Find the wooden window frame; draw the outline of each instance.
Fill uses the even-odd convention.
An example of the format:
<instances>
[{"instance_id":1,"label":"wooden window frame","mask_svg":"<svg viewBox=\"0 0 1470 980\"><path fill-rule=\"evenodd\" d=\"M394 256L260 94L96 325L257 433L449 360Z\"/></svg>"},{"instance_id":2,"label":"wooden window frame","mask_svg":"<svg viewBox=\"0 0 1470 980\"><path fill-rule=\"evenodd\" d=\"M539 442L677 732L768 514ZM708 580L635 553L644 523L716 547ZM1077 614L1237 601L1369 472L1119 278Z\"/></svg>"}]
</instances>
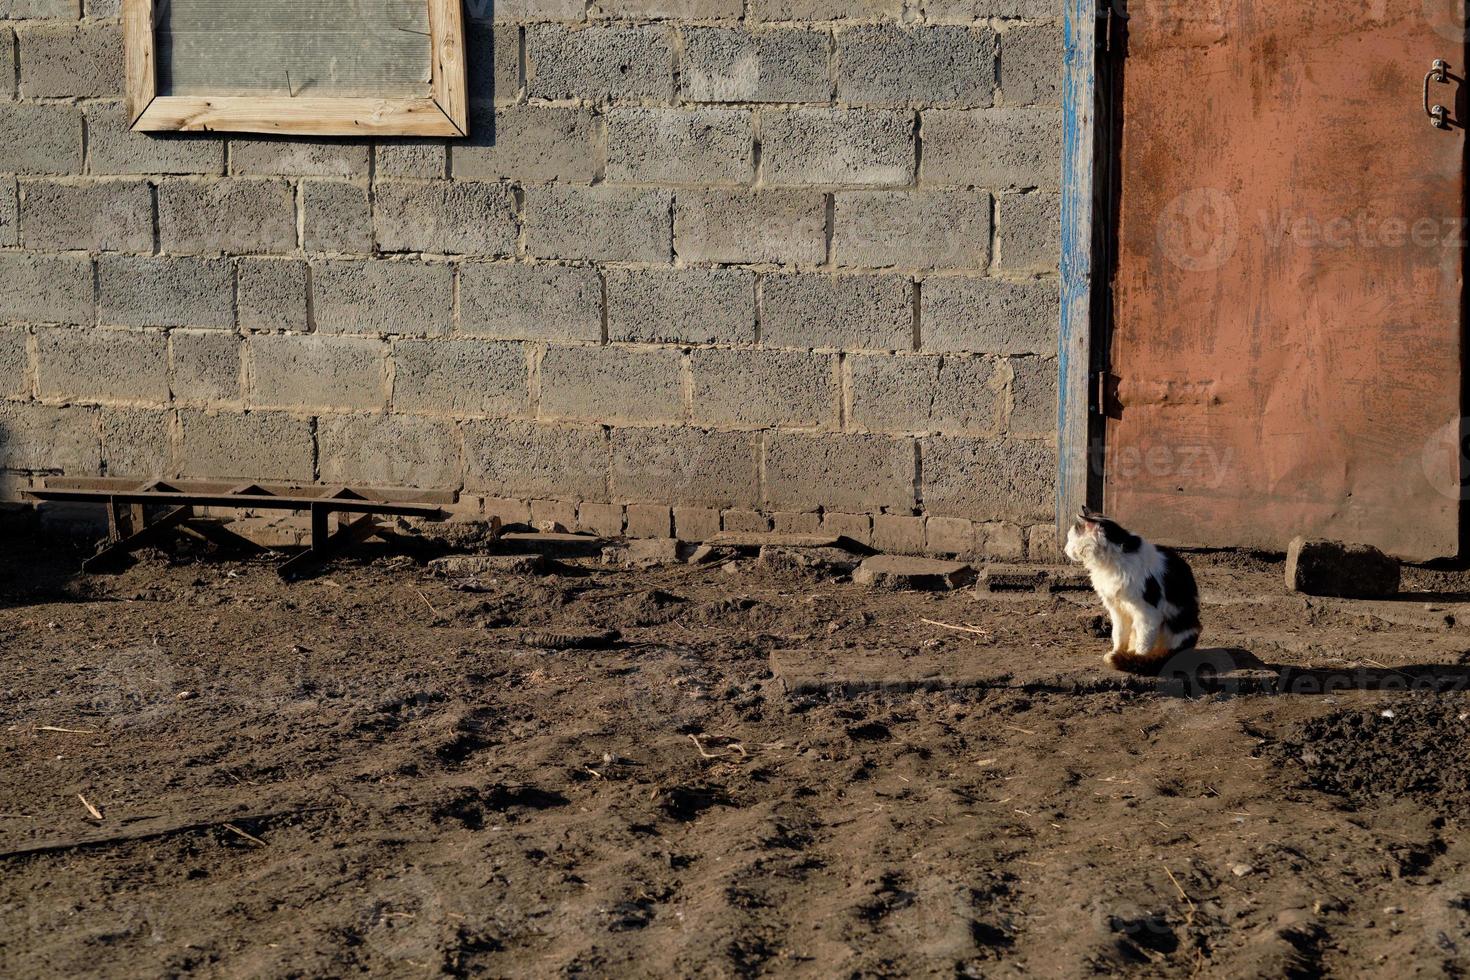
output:
<instances>
[{"instance_id":1,"label":"wooden window frame","mask_svg":"<svg viewBox=\"0 0 1470 980\"><path fill-rule=\"evenodd\" d=\"M465 137L469 132L463 13L460 0L428 0L431 62L430 97L422 98L235 96L171 96L158 94L155 52L155 0L123 0L122 20L125 46L127 108L133 131L241 132L292 135Z\"/></svg>"}]
</instances>

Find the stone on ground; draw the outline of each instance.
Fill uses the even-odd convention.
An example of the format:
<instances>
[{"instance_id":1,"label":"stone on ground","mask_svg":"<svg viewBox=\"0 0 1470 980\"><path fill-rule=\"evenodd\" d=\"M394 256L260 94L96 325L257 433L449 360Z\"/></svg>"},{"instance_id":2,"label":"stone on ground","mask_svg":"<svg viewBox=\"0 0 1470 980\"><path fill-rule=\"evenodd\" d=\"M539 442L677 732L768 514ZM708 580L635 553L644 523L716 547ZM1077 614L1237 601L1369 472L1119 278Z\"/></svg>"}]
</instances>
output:
<instances>
[{"instance_id":1,"label":"stone on ground","mask_svg":"<svg viewBox=\"0 0 1470 980\"><path fill-rule=\"evenodd\" d=\"M766 547L797 548L844 548L845 543L843 539L835 535L729 531L716 534L705 542L708 546L756 550Z\"/></svg>"},{"instance_id":2,"label":"stone on ground","mask_svg":"<svg viewBox=\"0 0 1470 980\"><path fill-rule=\"evenodd\" d=\"M1085 571L1071 566L1047 566L992 563L985 567L977 584L977 592L984 594L1027 593L1042 592L1054 593L1088 591L1092 586Z\"/></svg>"},{"instance_id":3,"label":"stone on ground","mask_svg":"<svg viewBox=\"0 0 1470 980\"><path fill-rule=\"evenodd\" d=\"M539 554L552 558L596 557L600 554L605 543L604 539L588 535L552 533L509 533L501 536L499 546L508 551Z\"/></svg>"},{"instance_id":4,"label":"stone on ground","mask_svg":"<svg viewBox=\"0 0 1470 980\"><path fill-rule=\"evenodd\" d=\"M900 556L879 555L865 559L853 574L853 581L858 584L879 588L903 591L949 591L973 582L975 575L974 569L966 563Z\"/></svg>"},{"instance_id":5,"label":"stone on ground","mask_svg":"<svg viewBox=\"0 0 1470 980\"><path fill-rule=\"evenodd\" d=\"M631 540L621 545L605 548L602 552L602 563L608 565L617 565L630 568L646 569L678 563L694 548L673 538L649 538Z\"/></svg>"},{"instance_id":6,"label":"stone on ground","mask_svg":"<svg viewBox=\"0 0 1470 980\"><path fill-rule=\"evenodd\" d=\"M1377 598L1396 594L1399 590L1401 574L1400 563L1372 546L1298 536L1289 545L1286 566L1286 581L1289 588L1306 594L1344 598Z\"/></svg>"},{"instance_id":7,"label":"stone on ground","mask_svg":"<svg viewBox=\"0 0 1470 980\"><path fill-rule=\"evenodd\" d=\"M431 561L428 566L432 572L445 577L462 578L493 574L538 574L546 570L547 560L542 554L520 554L516 555L471 556L451 556Z\"/></svg>"}]
</instances>

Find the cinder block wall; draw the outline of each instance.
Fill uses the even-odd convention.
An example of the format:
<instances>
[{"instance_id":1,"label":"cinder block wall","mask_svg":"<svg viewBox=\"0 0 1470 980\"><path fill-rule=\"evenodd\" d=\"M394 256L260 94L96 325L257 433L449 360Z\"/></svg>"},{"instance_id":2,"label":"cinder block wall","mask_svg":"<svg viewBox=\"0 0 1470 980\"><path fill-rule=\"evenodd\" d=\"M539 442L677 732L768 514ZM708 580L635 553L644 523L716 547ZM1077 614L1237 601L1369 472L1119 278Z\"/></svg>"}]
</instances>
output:
<instances>
[{"instance_id":1,"label":"cinder block wall","mask_svg":"<svg viewBox=\"0 0 1470 980\"><path fill-rule=\"evenodd\" d=\"M8 494L47 474L216 477L462 488L469 511L558 520L607 532L701 538L723 529L838 530L896 551L1016 557L1053 548L1061 35L1057 0L528 0L469 0L475 130L469 142L304 140L129 133L124 119L118 0L0 0L0 461Z\"/></svg>"}]
</instances>

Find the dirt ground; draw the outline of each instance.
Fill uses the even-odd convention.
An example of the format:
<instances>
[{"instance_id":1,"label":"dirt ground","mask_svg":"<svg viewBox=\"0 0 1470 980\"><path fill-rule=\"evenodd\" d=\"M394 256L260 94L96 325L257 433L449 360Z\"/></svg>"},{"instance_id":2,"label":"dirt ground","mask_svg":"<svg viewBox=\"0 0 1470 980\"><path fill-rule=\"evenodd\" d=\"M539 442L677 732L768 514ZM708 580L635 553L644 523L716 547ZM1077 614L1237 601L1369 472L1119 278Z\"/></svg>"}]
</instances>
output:
<instances>
[{"instance_id":1,"label":"dirt ground","mask_svg":"<svg viewBox=\"0 0 1470 980\"><path fill-rule=\"evenodd\" d=\"M1470 781L1469 612L1460 574L1413 571L1410 596L1392 604L1309 600L1286 592L1279 563L1240 555L1194 556L1206 596L1206 659L1234 676L1155 683L1105 672L1100 624L1087 596L877 593L828 574L746 561L630 570L570 559L544 573L441 579L410 558L369 551L299 585L280 583L271 560L152 554L116 577L77 576L75 549L10 535L0 562L0 969L3 976L951 976L1461 976L1470 970ZM622 635L596 649L554 649L601 629Z\"/></svg>"}]
</instances>

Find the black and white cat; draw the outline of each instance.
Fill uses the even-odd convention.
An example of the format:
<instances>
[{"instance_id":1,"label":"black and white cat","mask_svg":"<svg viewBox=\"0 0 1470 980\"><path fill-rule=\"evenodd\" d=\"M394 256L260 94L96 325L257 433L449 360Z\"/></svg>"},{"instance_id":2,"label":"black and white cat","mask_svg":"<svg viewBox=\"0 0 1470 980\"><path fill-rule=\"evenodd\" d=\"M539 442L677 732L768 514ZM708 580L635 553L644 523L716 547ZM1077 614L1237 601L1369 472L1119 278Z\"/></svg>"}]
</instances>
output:
<instances>
[{"instance_id":1,"label":"black and white cat","mask_svg":"<svg viewBox=\"0 0 1470 980\"><path fill-rule=\"evenodd\" d=\"M1113 650L1105 659L1109 666L1125 671L1154 672L1172 655L1196 647L1201 634L1199 590L1190 566L1175 552L1149 543L1108 518L1083 510L1069 531L1064 553L1087 568L1094 588L1111 616Z\"/></svg>"}]
</instances>

